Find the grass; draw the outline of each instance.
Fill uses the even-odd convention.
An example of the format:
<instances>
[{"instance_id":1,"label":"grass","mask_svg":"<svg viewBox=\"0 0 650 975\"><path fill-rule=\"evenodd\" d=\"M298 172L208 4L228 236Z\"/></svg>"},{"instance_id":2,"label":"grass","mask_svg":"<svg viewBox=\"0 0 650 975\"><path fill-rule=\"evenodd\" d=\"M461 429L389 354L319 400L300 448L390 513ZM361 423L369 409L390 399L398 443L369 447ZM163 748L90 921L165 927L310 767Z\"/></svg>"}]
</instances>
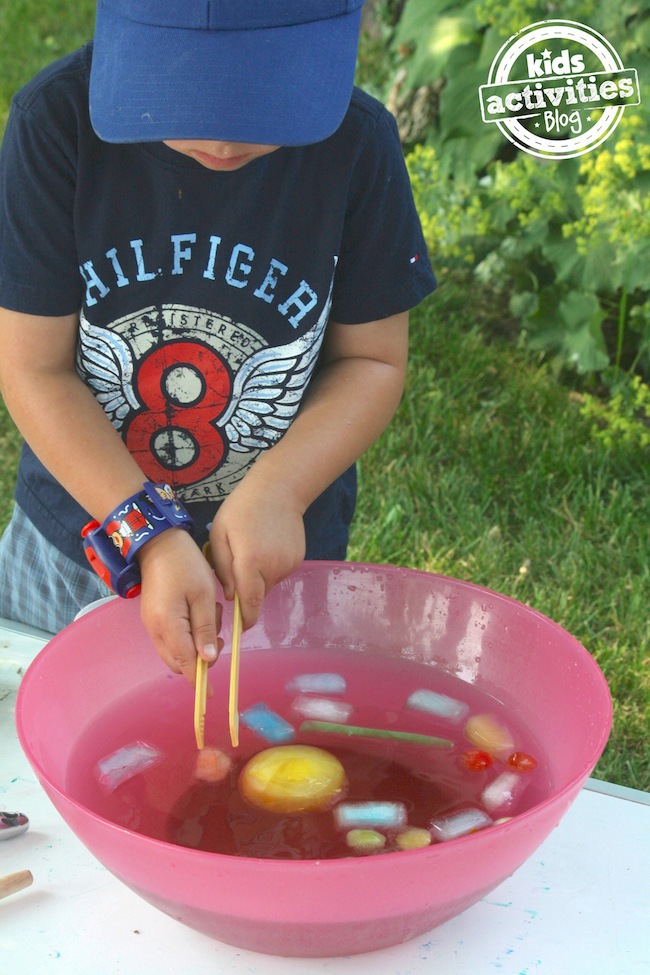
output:
<instances>
[{"instance_id":1,"label":"grass","mask_svg":"<svg viewBox=\"0 0 650 975\"><path fill-rule=\"evenodd\" d=\"M0 0L0 63L2 67L0 78L0 128L4 128L11 97L15 91L39 70L50 62L81 45L92 37L94 21L95 0L49 0L45 3L40 3L35 0Z\"/></svg>"},{"instance_id":2,"label":"grass","mask_svg":"<svg viewBox=\"0 0 650 975\"><path fill-rule=\"evenodd\" d=\"M392 426L362 460L360 501L349 556L355 560L406 565L467 579L526 602L567 628L593 653L607 677L615 703L614 732L595 773L599 778L650 791L649 705L650 701L648 600L649 586L650 459L636 450L608 450L597 440L580 412L579 397L563 386L544 363L506 341L488 341L472 323L486 319L485 300L462 284L448 284L413 314L411 365L407 393ZM0 0L0 130L6 117L11 94L42 66L82 43L92 34L95 0L47 0ZM20 438L0 405L0 531L10 517Z\"/></svg>"}]
</instances>

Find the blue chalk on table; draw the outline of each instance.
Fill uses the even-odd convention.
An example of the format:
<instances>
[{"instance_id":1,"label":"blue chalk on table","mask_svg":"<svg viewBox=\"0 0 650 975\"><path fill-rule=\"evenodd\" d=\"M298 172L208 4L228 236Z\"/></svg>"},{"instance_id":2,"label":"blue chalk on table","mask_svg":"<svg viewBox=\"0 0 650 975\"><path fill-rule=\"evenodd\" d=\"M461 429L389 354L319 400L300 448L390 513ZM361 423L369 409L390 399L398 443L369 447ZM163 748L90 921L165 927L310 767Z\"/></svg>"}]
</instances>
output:
<instances>
[{"instance_id":1,"label":"blue chalk on table","mask_svg":"<svg viewBox=\"0 0 650 975\"><path fill-rule=\"evenodd\" d=\"M261 737L274 744L280 744L293 740L295 736L295 730L292 725L261 701L240 713L240 721L250 730Z\"/></svg>"},{"instance_id":2,"label":"blue chalk on table","mask_svg":"<svg viewBox=\"0 0 650 975\"><path fill-rule=\"evenodd\" d=\"M391 829L401 828L407 824L407 811L404 803L380 801L369 801L367 802L350 802L339 803L334 810L335 823L338 829L345 830L360 828Z\"/></svg>"},{"instance_id":3,"label":"blue chalk on table","mask_svg":"<svg viewBox=\"0 0 650 975\"><path fill-rule=\"evenodd\" d=\"M301 674L294 677L287 683L286 689L291 692L310 693L333 694L344 694L347 689L346 679L341 675L334 673L314 673L312 674Z\"/></svg>"},{"instance_id":4,"label":"blue chalk on table","mask_svg":"<svg viewBox=\"0 0 650 975\"><path fill-rule=\"evenodd\" d=\"M469 712L469 705L445 695L426 689L420 689L412 693L406 701L406 707L426 712L456 722L460 721Z\"/></svg>"}]
</instances>

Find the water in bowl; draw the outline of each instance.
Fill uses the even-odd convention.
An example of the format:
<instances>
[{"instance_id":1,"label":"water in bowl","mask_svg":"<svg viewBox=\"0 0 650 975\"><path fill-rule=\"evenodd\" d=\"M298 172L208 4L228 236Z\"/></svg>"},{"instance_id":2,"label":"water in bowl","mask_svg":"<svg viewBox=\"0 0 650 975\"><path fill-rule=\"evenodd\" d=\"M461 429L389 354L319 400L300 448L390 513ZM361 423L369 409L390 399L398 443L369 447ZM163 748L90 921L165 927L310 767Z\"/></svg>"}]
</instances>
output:
<instances>
[{"instance_id":1,"label":"water in bowl","mask_svg":"<svg viewBox=\"0 0 650 975\"><path fill-rule=\"evenodd\" d=\"M433 818L480 804L482 790L507 766L497 760L490 768L468 770L462 758L472 747L463 735L463 724L403 707L413 690L429 689L467 703L470 715L489 714L510 731L515 750L536 756L536 770L525 774L527 787L506 814L512 816L533 807L551 793L551 785L543 753L520 717L478 688L434 667L411 662L328 650L269 649L246 651L241 661L240 710L262 701L295 726L297 742L319 746L335 754L344 765L349 785L345 801L388 800L406 804L409 826L428 828ZM324 859L354 855L337 829L331 811L282 815L250 806L236 787L240 770L250 757L269 745L242 726L239 749L231 750L228 729L228 661L226 657L210 671L214 693L208 702L205 742L232 754L233 769L221 783L206 783L195 778L196 752L193 725L193 692L183 679L170 673L138 688L99 714L83 735L69 762L65 786L70 796L103 817L123 827L160 840L219 854L278 859ZM341 698L354 706L349 724L451 738L455 747L448 750L390 740L345 738L323 733L299 733L302 718L291 709L296 694L287 690L287 683L298 674L324 672L342 673L348 686ZM133 741L144 741L163 753L158 765L133 776L108 794L99 784L96 767L99 760ZM394 837L388 834L385 851L395 850Z\"/></svg>"}]
</instances>

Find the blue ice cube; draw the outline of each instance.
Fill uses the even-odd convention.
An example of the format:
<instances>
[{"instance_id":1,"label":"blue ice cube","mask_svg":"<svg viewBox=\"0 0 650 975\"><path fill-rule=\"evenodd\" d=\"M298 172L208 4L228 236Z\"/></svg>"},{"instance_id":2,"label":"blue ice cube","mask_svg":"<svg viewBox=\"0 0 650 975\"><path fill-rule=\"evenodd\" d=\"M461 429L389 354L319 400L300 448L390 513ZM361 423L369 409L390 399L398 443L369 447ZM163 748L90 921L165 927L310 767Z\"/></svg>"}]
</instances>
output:
<instances>
[{"instance_id":1,"label":"blue ice cube","mask_svg":"<svg viewBox=\"0 0 650 975\"><path fill-rule=\"evenodd\" d=\"M347 830L358 828L391 829L401 828L407 824L407 811L405 805L399 802L374 801L366 802L349 802L339 803L334 810L335 823L338 829Z\"/></svg>"},{"instance_id":2,"label":"blue ice cube","mask_svg":"<svg viewBox=\"0 0 650 975\"><path fill-rule=\"evenodd\" d=\"M251 731L273 744L285 743L294 739L295 735L295 730L292 725L261 701L240 713L240 721Z\"/></svg>"},{"instance_id":3,"label":"blue ice cube","mask_svg":"<svg viewBox=\"0 0 650 975\"><path fill-rule=\"evenodd\" d=\"M344 694L347 689L346 679L341 675L334 673L315 673L296 675L287 683L286 688L289 692L329 694Z\"/></svg>"}]
</instances>

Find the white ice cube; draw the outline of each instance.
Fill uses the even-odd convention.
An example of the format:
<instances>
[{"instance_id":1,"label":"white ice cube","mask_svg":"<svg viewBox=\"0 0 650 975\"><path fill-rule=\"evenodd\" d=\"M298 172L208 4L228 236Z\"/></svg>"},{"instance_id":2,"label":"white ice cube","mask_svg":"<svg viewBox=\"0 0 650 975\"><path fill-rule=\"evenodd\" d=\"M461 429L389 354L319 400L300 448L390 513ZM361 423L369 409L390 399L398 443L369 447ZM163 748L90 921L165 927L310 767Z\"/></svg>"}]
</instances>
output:
<instances>
[{"instance_id":1,"label":"white ice cube","mask_svg":"<svg viewBox=\"0 0 650 975\"><path fill-rule=\"evenodd\" d=\"M413 692L406 701L406 707L416 710L423 711L454 722L459 722L469 712L469 705L445 695L426 689L421 689Z\"/></svg>"},{"instance_id":2,"label":"white ice cube","mask_svg":"<svg viewBox=\"0 0 650 975\"><path fill-rule=\"evenodd\" d=\"M431 823L432 835L439 841L445 841L457 838L482 829L492 824L493 820L483 810L473 808L436 818Z\"/></svg>"},{"instance_id":3,"label":"white ice cube","mask_svg":"<svg viewBox=\"0 0 650 975\"><path fill-rule=\"evenodd\" d=\"M143 772L158 764L163 758L163 753L155 747L142 741L137 741L127 745L104 757L96 765L95 772L99 782L105 792L111 793L121 784L134 776Z\"/></svg>"},{"instance_id":4,"label":"white ice cube","mask_svg":"<svg viewBox=\"0 0 650 975\"><path fill-rule=\"evenodd\" d=\"M308 719L325 721L337 723L345 723L349 718L353 710L353 706L347 702L332 700L327 698L299 695L292 703L292 709Z\"/></svg>"},{"instance_id":5,"label":"white ice cube","mask_svg":"<svg viewBox=\"0 0 650 975\"><path fill-rule=\"evenodd\" d=\"M500 812L509 810L520 797L529 780L526 776L520 773L507 771L502 773L485 788L481 796L481 802L490 813Z\"/></svg>"}]
</instances>

